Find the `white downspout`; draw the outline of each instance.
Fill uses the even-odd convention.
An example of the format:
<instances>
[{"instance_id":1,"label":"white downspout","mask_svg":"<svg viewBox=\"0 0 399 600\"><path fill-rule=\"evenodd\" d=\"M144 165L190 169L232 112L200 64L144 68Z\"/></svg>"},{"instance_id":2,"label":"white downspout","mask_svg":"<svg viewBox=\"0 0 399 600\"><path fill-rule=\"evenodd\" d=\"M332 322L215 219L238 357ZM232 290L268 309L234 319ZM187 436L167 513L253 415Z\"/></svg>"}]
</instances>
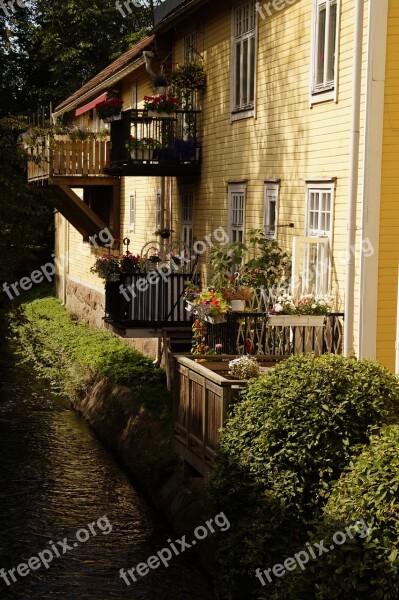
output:
<instances>
[{"instance_id":1,"label":"white downspout","mask_svg":"<svg viewBox=\"0 0 399 600\"><path fill-rule=\"evenodd\" d=\"M152 77L156 77L156 73L152 70L151 64L152 60L154 57L154 52L150 51L143 51L143 55L145 63L146 70L148 74Z\"/></svg>"},{"instance_id":2,"label":"white downspout","mask_svg":"<svg viewBox=\"0 0 399 600\"><path fill-rule=\"evenodd\" d=\"M360 124L361 85L362 69L363 41L364 11L364 0L356 0L355 5L354 59L353 64L352 114L349 183L349 195L348 214L346 260L345 310L344 331L344 356L354 355L354 320L355 262L356 258L354 251L356 240L356 214L358 190L359 168Z\"/></svg>"}]
</instances>

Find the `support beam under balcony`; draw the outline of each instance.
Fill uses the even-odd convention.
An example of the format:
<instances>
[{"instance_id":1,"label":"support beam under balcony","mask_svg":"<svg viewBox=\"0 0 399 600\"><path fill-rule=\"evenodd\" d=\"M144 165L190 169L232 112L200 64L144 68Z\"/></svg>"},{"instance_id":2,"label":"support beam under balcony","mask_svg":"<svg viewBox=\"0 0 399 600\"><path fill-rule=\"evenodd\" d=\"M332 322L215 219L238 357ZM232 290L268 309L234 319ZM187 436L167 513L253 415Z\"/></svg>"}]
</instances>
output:
<instances>
[{"instance_id":1,"label":"support beam under balcony","mask_svg":"<svg viewBox=\"0 0 399 600\"><path fill-rule=\"evenodd\" d=\"M72 189L64 185L52 187L52 191L56 205L61 214L84 236L92 236L107 228L107 224L92 210L82 200Z\"/></svg>"}]
</instances>

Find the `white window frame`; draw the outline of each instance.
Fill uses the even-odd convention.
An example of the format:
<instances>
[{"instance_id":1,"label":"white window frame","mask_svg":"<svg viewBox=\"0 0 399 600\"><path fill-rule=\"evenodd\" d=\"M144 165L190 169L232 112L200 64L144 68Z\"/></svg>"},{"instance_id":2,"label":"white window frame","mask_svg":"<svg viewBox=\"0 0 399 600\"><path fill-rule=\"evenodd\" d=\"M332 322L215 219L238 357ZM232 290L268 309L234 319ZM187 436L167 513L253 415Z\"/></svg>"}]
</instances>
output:
<instances>
[{"instance_id":1,"label":"white window frame","mask_svg":"<svg viewBox=\"0 0 399 600\"><path fill-rule=\"evenodd\" d=\"M196 46L197 38L196 31L192 31L184 37L183 56L183 61L185 65L193 63L196 61Z\"/></svg>"},{"instance_id":2,"label":"white window frame","mask_svg":"<svg viewBox=\"0 0 399 600\"><path fill-rule=\"evenodd\" d=\"M246 195L246 183L228 183L228 233L230 242L236 241L240 241L244 242L245 232L245 217ZM243 200L242 208L233 207L234 197L242 194ZM242 213L242 220L236 217L240 217L240 213Z\"/></svg>"},{"instance_id":3,"label":"white window frame","mask_svg":"<svg viewBox=\"0 0 399 600\"><path fill-rule=\"evenodd\" d=\"M303 237L295 237L293 240L293 265L292 292L295 296L298 293L325 293L330 292L332 272L331 264L334 215L335 191L335 180L325 181L309 180L306 182L305 215L305 229ZM311 192L319 194L330 193L329 225L329 229L315 228L310 228L310 220L311 200L310 196ZM316 248L317 256L317 265L324 265L323 271L317 266L315 270L316 289L311 289L309 285L309 277L310 269L305 266L310 261L310 250L312 246ZM322 210L323 207L319 205L318 210L318 224L320 224L320 215L326 212Z\"/></svg>"},{"instance_id":4,"label":"white window frame","mask_svg":"<svg viewBox=\"0 0 399 600\"><path fill-rule=\"evenodd\" d=\"M279 182L265 181L264 184L264 211L263 220L264 234L267 239L277 239L278 214L279 202L279 194L280 186ZM275 202L275 224L273 229L271 225L271 221L272 211L270 210L270 206L271 202ZM276 198L270 198L273 194Z\"/></svg>"},{"instance_id":5,"label":"white window frame","mask_svg":"<svg viewBox=\"0 0 399 600\"><path fill-rule=\"evenodd\" d=\"M255 2L252 0L247 0L244 2L237 2L233 4L232 13L231 38L231 73L230 77L231 81L230 88L231 122L242 119L256 117L256 102L257 80L257 65L258 43L258 14L255 8ZM235 101L236 89L236 43L239 38L242 43L246 40L250 40L253 36L254 40L254 96L253 101L245 105L237 106ZM240 35L236 35L236 18L237 10L247 5L253 4L254 10L254 28L245 33ZM248 56L250 60L250 43L248 43ZM241 59L241 68L242 66L242 57ZM248 81L248 90L250 85ZM248 79L249 81L249 71L248 73Z\"/></svg>"},{"instance_id":6,"label":"white window frame","mask_svg":"<svg viewBox=\"0 0 399 600\"><path fill-rule=\"evenodd\" d=\"M156 230L160 229L162 226L162 197L161 192L159 189L156 193L155 210L155 226Z\"/></svg>"},{"instance_id":7,"label":"white window frame","mask_svg":"<svg viewBox=\"0 0 399 600\"><path fill-rule=\"evenodd\" d=\"M129 202L129 232L135 232L136 216L136 192L134 192L134 193L130 195Z\"/></svg>"},{"instance_id":8,"label":"white window frame","mask_svg":"<svg viewBox=\"0 0 399 600\"><path fill-rule=\"evenodd\" d=\"M193 214L195 197L194 186L187 186L182 188L181 193L181 240L185 243L191 248L193 245L194 240L193 235ZM191 198L191 212L190 219L187 219L185 208L185 201L187 198Z\"/></svg>"},{"instance_id":9,"label":"white window frame","mask_svg":"<svg viewBox=\"0 0 399 600\"><path fill-rule=\"evenodd\" d=\"M331 101L337 102L338 94L338 74L339 52L340 11L340 4L341 0L313 0L313 5L311 47L311 67L310 90L310 105L315 104L320 102ZM336 4L337 8L334 70L334 81L326 82L326 74L328 66L326 60L324 67L324 80L323 84L317 84L318 51L319 31L319 7L325 4L327 8L325 32L326 31L324 56L328 56L328 50L330 42L329 37L329 24L331 5Z\"/></svg>"}]
</instances>

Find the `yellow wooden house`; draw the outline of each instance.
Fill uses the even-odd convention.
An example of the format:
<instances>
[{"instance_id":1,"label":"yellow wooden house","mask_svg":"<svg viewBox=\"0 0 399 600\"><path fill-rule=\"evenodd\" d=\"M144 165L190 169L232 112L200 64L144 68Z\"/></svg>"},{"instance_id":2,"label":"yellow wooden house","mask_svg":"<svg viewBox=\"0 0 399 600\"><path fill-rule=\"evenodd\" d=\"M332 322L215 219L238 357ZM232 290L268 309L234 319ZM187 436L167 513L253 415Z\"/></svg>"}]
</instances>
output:
<instances>
[{"instance_id":1,"label":"yellow wooden house","mask_svg":"<svg viewBox=\"0 0 399 600\"><path fill-rule=\"evenodd\" d=\"M167 0L155 10L155 24L150 34L55 109L53 119L89 127L94 132L104 127L93 110L99 101L114 94L123 100L122 119L110 125L110 140L90 142L79 152L66 143L61 152L51 149L45 172L34 165L29 172L31 183L47 181L53 188L59 211L56 218L58 259L57 292L71 310L97 324L103 323L105 297L103 283L89 271L99 250L89 242L93 232L109 227L115 237L129 240L129 252L138 253L155 238L154 231L165 228L172 231L168 244L181 241L198 250L200 279L207 284L209 248L224 231L231 241L246 239L249 229L260 228L293 255L293 284L295 291L333 292L336 312L344 313L344 353L376 359L399 372L398 264L396 198L399 181L399 139L397 124L399 120L399 0L292 0L212 2L205 0ZM144 96L153 95L152 78L161 72L168 77L178 65L202 63L206 74L206 85L174 119L173 133L174 155L162 155L163 147L151 159L129 156L124 144L130 135L155 137L164 124L150 120L144 109ZM189 156L176 151L176 143L187 142L184 130L195 118L195 145ZM167 314L171 323L184 323L183 315ZM147 323L144 336L158 335L156 327Z\"/></svg>"}]
</instances>

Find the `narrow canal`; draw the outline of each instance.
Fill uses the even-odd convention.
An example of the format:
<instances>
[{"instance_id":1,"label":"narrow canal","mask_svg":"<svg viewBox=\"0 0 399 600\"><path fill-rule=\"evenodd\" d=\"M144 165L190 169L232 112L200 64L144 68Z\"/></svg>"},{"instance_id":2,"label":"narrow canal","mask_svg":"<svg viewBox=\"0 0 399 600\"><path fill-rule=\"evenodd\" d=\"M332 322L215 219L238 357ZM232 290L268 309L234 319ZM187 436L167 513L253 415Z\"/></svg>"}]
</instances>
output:
<instances>
[{"instance_id":1,"label":"narrow canal","mask_svg":"<svg viewBox=\"0 0 399 600\"><path fill-rule=\"evenodd\" d=\"M0 568L5 570L9 584L0 576L0 599L78 599L125 598L149 600L212 599L212 594L207 579L197 566L195 556L188 551L184 557L175 557L168 568L161 566L127 586L119 575L120 568L130 569L168 545L167 540L179 537L165 528L116 463L112 455L102 445L80 417L70 407L67 400L57 397L26 367L15 366L15 361L1 334L0 353ZM47 569L32 560L30 572L18 566L52 546L59 550L60 557L54 556ZM8 572L14 568L15 583ZM59 543L66 539L70 549Z\"/></svg>"}]
</instances>

